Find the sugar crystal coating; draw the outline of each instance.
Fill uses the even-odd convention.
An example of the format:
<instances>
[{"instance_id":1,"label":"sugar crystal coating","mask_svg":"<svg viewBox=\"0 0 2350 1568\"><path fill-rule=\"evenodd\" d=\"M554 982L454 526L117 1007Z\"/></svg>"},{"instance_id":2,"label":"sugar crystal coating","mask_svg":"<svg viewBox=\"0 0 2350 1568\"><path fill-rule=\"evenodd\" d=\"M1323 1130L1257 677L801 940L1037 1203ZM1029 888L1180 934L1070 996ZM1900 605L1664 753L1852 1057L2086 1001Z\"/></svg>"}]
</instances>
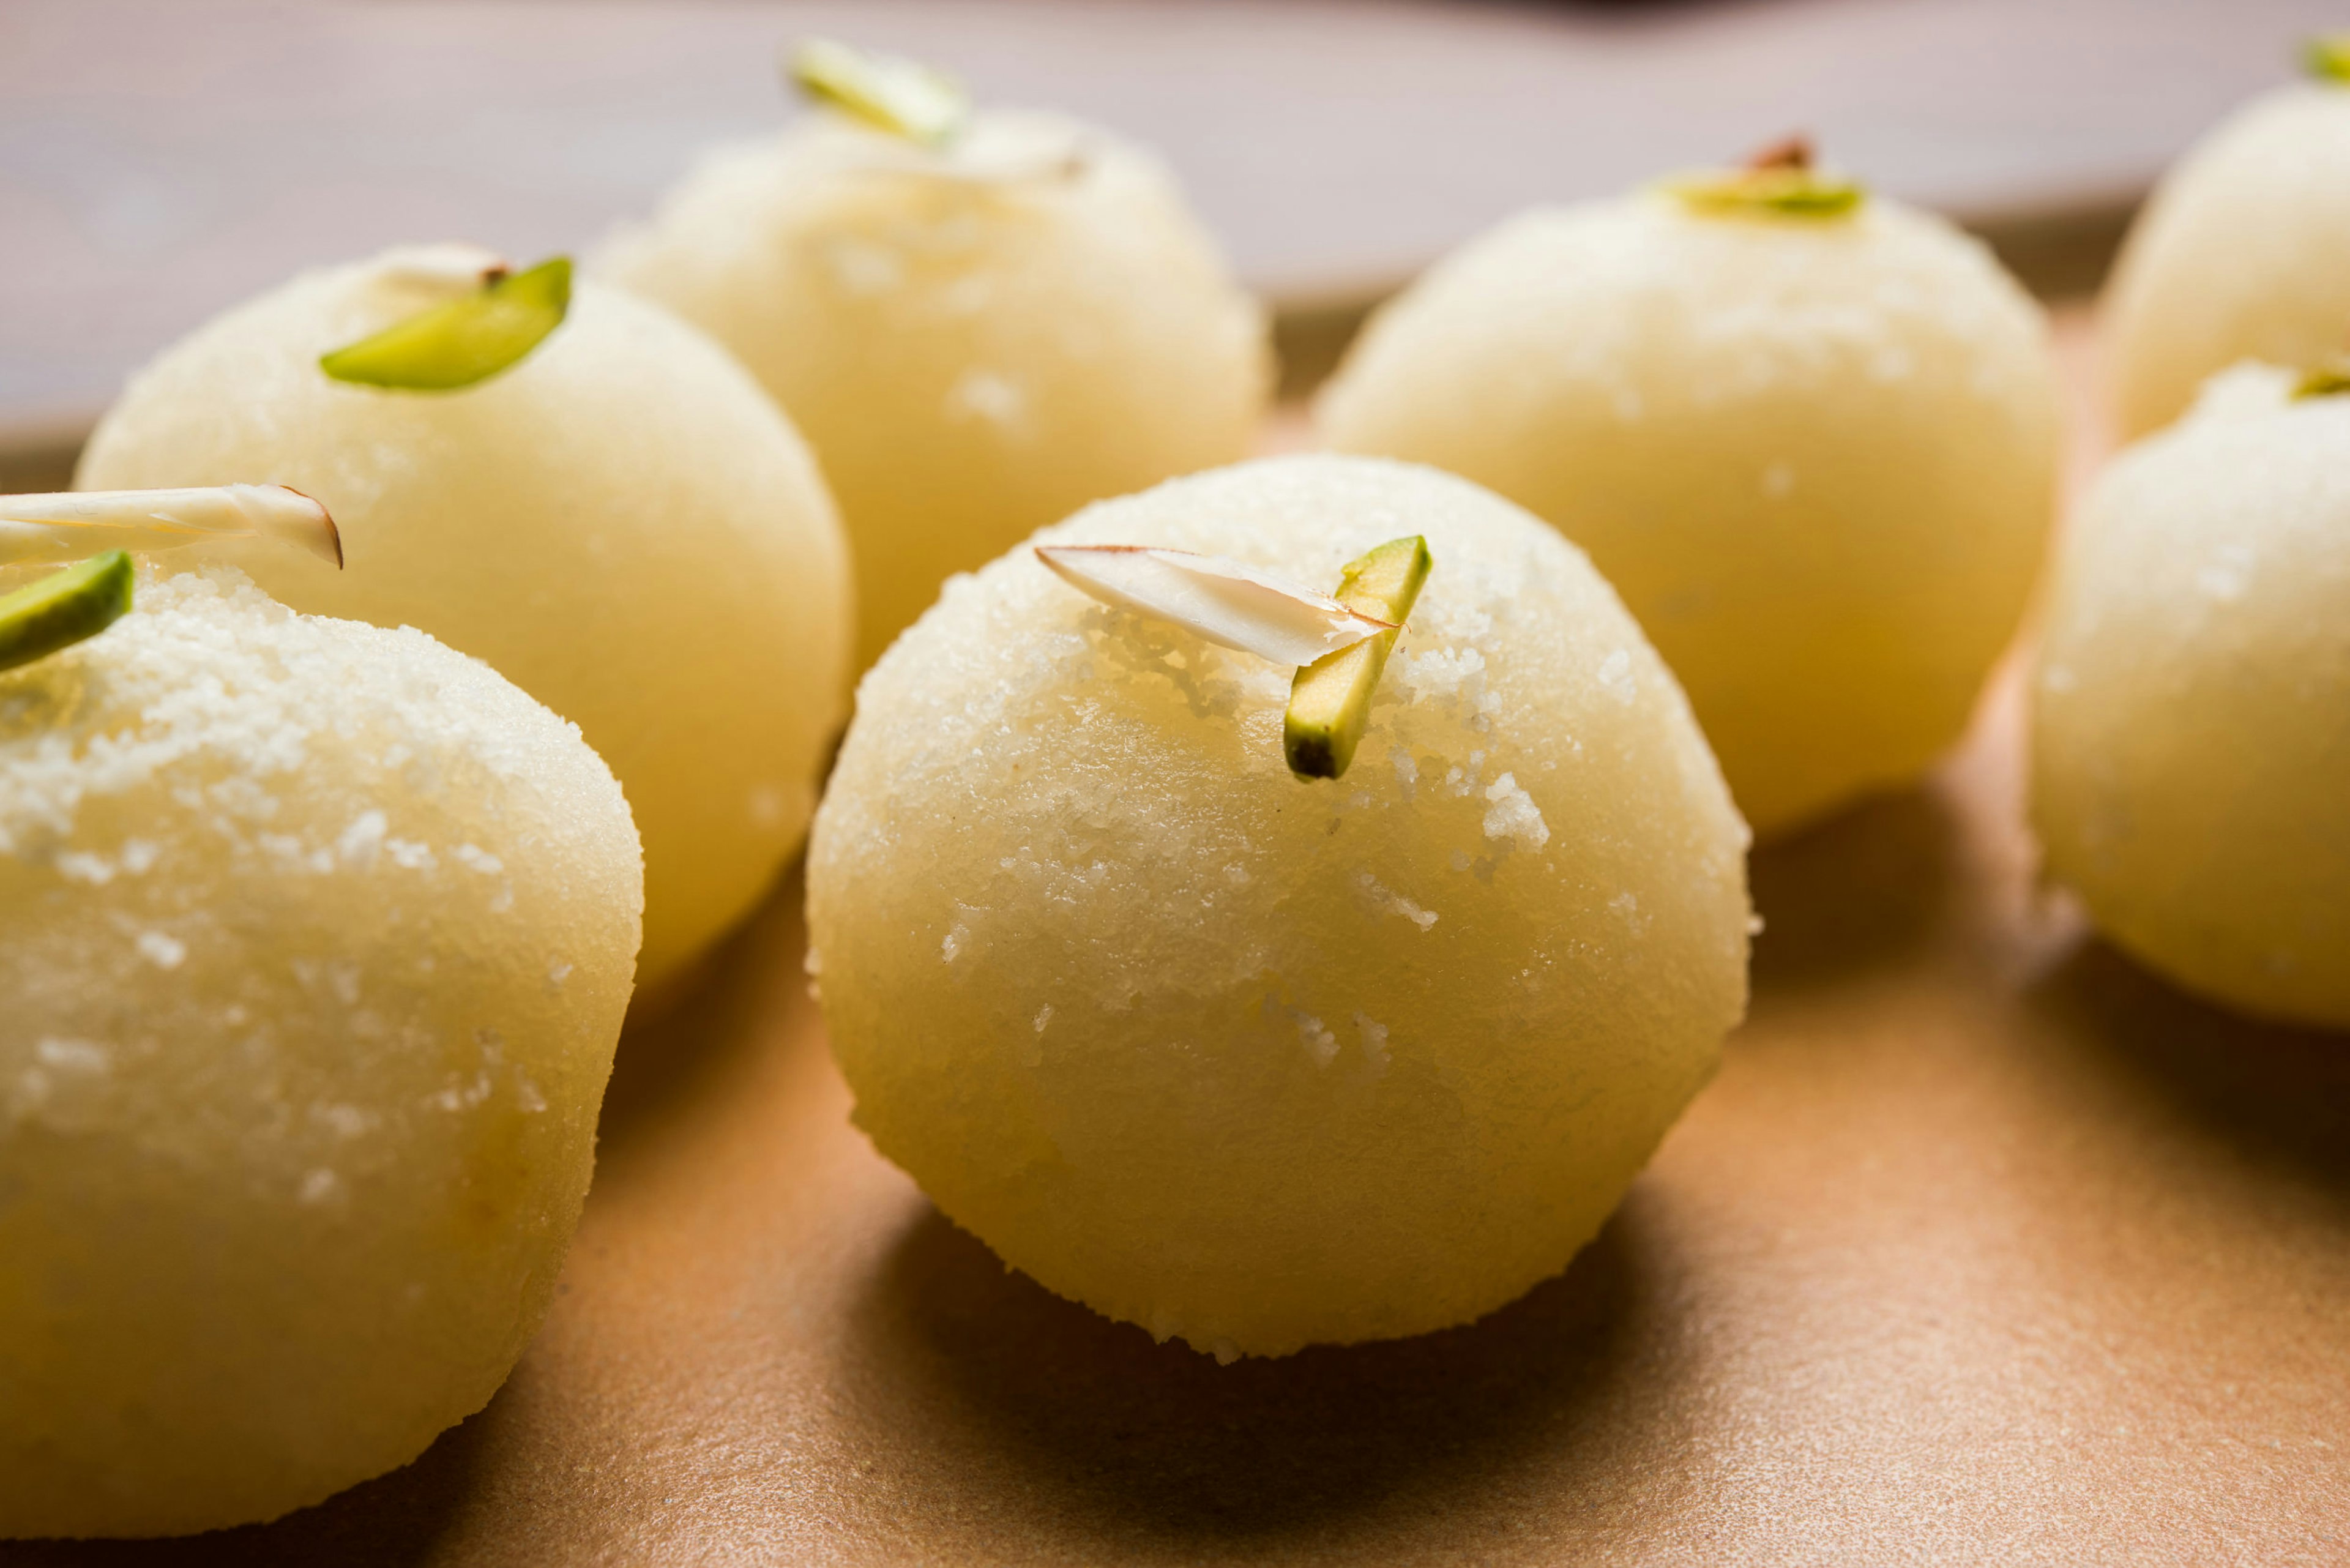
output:
<instances>
[{"instance_id":1,"label":"sugar crystal coating","mask_svg":"<svg viewBox=\"0 0 2350 1568\"><path fill-rule=\"evenodd\" d=\"M2187 988L2255 1014L2350 1028L2350 397L2291 400L2292 372L2248 366L2216 379L2189 418L2127 451L2103 473L2075 522L2054 582L2033 689L2032 813L2051 874L2074 888L2115 942Z\"/></svg>"},{"instance_id":2,"label":"sugar crystal coating","mask_svg":"<svg viewBox=\"0 0 2350 1568\"><path fill-rule=\"evenodd\" d=\"M2208 378L2246 358L2304 367L2350 348L2350 272L2338 260L2350 253L2350 87L2306 83L2266 94L2231 116L2168 171L2134 225L2116 266L2105 304L2116 410L2125 435L2143 434L2180 416Z\"/></svg>"},{"instance_id":3,"label":"sugar crystal coating","mask_svg":"<svg viewBox=\"0 0 2350 1568\"><path fill-rule=\"evenodd\" d=\"M821 479L798 437L743 369L700 333L620 291L579 284L564 324L515 367L461 392L390 391L332 380L316 359L449 296L445 286L421 278L414 249L306 275L216 318L141 370L94 434L77 479L85 490L260 481L287 483L324 502L340 524L348 561L343 572L265 544L204 548L298 610L422 629L489 664L581 730L622 781L646 847L647 906L643 979L656 987L744 913L802 841L820 768L847 698L850 603L846 548Z\"/></svg>"},{"instance_id":4,"label":"sugar crystal coating","mask_svg":"<svg viewBox=\"0 0 2350 1568\"><path fill-rule=\"evenodd\" d=\"M1050 1289L1221 1356L1412 1334L1478 1317L1559 1271L1596 1230L1712 1065L1746 996L1745 832L1678 688L1602 579L1555 531L1484 491L1433 471L1366 459L1293 458L1227 468L1089 508L1039 540L1156 545L1227 556L1305 584L1335 585L1343 564L1386 539L1424 533L1436 565L1388 670L1353 768L1339 781L1303 784L1285 766L1282 722L1294 671L1093 601L1020 549L961 579L870 673L811 840L812 963L860 1127L953 1218Z\"/></svg>"},{"instance_id":5,"label":"sugar crystal coating","mask_svg":"<svg viewBox=\"0 0 2350 1568\"><path fill-rule=\"evenodd\" d=\"M421 634L291 615L228 567L141 583L136 610L99 637L0 679L0 1536L174 1533L272 1517L404 1463L497 1388L546 1309L587 1188L601 1092L631 983L642 888L637 842L619 786L575 731L487 669Z\"/></svg>"},{"instance_id":6,"label":"sugar crystal coating","mask_svg":"<svg viewBox=\"0 0 2350 1568\"><path fill-rule=\"evenodd\" d=\"M767 140L719 151L692 171L650 223L617 236L598 263L600 275L673 308L732 348L806 431L838 498L858 555L860 668L929 605L950 572L971 569L1087 502L1242 456L1249 449L1268 382L1263 313L1234 284L1169 174L1154 159L1095 130L1042 113L983 112L946 152L935 153L825 114Z\"/></svg>"},{"instance_id":7,"label":"sugar crystal coating","mask_svg":"<svg viewBox=\"0 0 2350 1568\"><path fill-rule=\"evenodd\" d=\"M2040 312L1981 245L1939 221L1880 198L1835 219L1697 214L1670 196L1651 193L1514 218L1446 260L1378 316L1324 397L1319 419L1334 447L1428 462L1490 486L1543 516L1591 554L1684 686L1746 818L1764 836L1800 826L1869 791L1907 783L1954 740L2021 614L2054 511L2058 443L2056 389Z\"/></svg>"}]
</instances>

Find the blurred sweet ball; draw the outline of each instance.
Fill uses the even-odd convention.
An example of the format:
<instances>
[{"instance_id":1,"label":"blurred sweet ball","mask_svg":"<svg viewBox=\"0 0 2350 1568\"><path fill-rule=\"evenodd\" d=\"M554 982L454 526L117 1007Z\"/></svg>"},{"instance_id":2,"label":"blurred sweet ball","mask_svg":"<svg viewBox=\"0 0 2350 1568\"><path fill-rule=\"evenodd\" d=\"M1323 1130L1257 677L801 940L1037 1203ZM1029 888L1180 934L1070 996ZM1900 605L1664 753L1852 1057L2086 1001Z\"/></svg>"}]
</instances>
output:
<instances>
[{"instance_id":1,"label":"blurred sweet ball","mask_svg":"<svg viewBox=\"0 0 2350 1568\"><path fill-rule=\"evenodd\" d=\"M598 1105L630 989L642 889L638 842L618 784L575 730L489 670L422 635L292 614L225 566L140 583L136 607L97 635L0 676L0 1536L171 1534L271 1518L407 1462L497 1389L546 1308L588 1184Z\"/></svg>"},{"instance_id":2,"label":"blurred sweet ball","mask_svg":"<svg viewBox=\"0 0 2350 1568\"><path fill-rule=\"evenodd\" d=\"M1744 169L1688 178L1613 201L1523 214L1450 256L1377 315L1319 405L1321 428L1336 449L1424 461L1469 477L1530 508L1589 553L1684 686L1742 811L1760 835L1781 833L1918 774L1960 734L1987 670L2016 628L2054 509L2059 434L2056 384L2042 313L1981 244L1936 219L1815 171L1794 144Z\"/></svg>"},{"instance_id":3,"label":"blurred sweet ball","mask_svg":"<svg viewBox=\"0 0 2350 1568\"><path fill-rule=\"evenodd\" d=\"M2116 412L2125 435L2141 435L2183 414L2208 377L2248 358L2282 365L2306 365L2343 349L2350 336L2350 35L2313 42L2307 55L2312 80L2264 93L2219 126L2167 172L2133 225L2106 292L2105 312Z\"/></svg>"},{"instance_id":4,"label":"blurred sweet ball","mask_svg":"<svg viewBox=\"0 0 2350 1568\"><path fill-rule=\"evenodd\" d=\"M733 359L692 327L623 292L587 282L551 325L542 301L513 300L500 258L468 246L432 246L304 275L209 323L140 372L92 436L77 477L85 489L203 484L266 476L319 498L341 524L348 564L343 572L256 545L205 546L296 609L422 629L491 665L580 729L622 782L645 844L647 898L640 981L657 988L747 911L803 839L826 750L846 705L851 638L848 561L833 507L813 461L788 422Z\"/></svg>"},{"instance_id":5,"label":"blurred sweet ball","mask_svg":"<svg viewBox=\"0 0 2350 1568\"><path fill-rule=\"evenodd\" d=\"M1325 588L1374 545L1420 534L1432 562L1343 778L1302 783L1284 753L1295 670L1084 596L1022 548L957 581L869 674L811 841L809 962L861 1127L954 1219L1051 1290L1224 1358L1419 1333L1479 1317L1560 1270L1592 1236L1713 1065L1746 996L1745 832L1679 688L1603 579L1555 531L1483 490L1435 471L1375 460L1305 456L1226 468L1091 507L1037 537L1039 545L1146 545L1198 552Z\"/></svg>"},{"instance_id":6,"label":"blurred sweet ball","mask_svg":"<svg viewBox=\"0 0 2350 1568\"><path fill-rule=\"evenodd\" d=\"M733 349L808 435L840 504L857 556L860 669L931 603L947 575L973 568L1084 504L1243 456L1251 447L1271 380L1263 312L1237 286L1166 170L1147 153L1074 119L1016 109L972 109L952 86L911 65L833 47L800 63L827 108L771 139L712 153L643 225L617 235L596 263L599 275L674 309Z\"/></svg>"},{"instance_id":7,"label":"blurred sweet ball","mask_svg":"<svg viewBox=\"0 0 2350 1568\"><path fill-rule=\"evenodd\" d=\"M2350 379L2248 365L2216 378L2186 420L2128 450L2102 474L2076 520L2054 577L2033 686L2032 816L2051 875L2073 888L2116 943L2186 988L2254 1014L2350 1028Z\"/></svg>"}]
</instances>

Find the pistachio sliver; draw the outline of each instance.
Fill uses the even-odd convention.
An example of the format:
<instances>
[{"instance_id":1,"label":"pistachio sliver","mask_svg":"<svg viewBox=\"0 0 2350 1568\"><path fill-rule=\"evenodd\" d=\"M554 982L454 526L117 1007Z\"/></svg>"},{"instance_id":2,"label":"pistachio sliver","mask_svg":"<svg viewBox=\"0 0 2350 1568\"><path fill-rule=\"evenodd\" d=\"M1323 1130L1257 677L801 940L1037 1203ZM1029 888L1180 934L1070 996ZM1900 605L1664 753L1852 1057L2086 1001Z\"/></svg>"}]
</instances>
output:
<instances>
[{"instance_id":1,"label":"pistachio sliver","mask_svg":"<svg viewBox=\"0 0 2350 1568\"><path fill-rule=\"evenodd\" d=\"M1304 665L1392 628L1387 622L1358 612L1341 602L1226 557L1137 545L1037 545L1034 550L1040 561L1066 581L1100 601L1181 626L1205 640L1285 665Z\"/></svg>"},{"instance_id":2,"label":"pistachio sliver","mask_svg":"<svg viewBox=\"0 0 2350 1568\"><path fill-rule=\"evenodd\" d=\"M1370 704L1388 658L1433 564L1423 535L1388 540L1346 566L1336 597L1357 612L1391 623L1388 628L1298 670L1284 725L1284 753L1291 771L1301 778L1339 778L1349 768L1367 722Z\"/></svg>"},{"instance_id":3,"label":"pistachio sliver","mask_svg":"<svg viewBox=\"0 0 2350 1568\"><path fill-rule=\"evenodd\" d=\"M806 41L791 56L787 68L792 80L813 99L874 128L931 148L942 147L953 140L971 117L970 96L954 78L932 67L902 57L863 50L834 39L817 38Z\"/></svg>"},{"instance_id":4,"label":"pistachio sliver","mask_svg":"<svg viewBox=\"0 0 2350 1568\"><path fill-rule=\"evenodd\" d=\"M1814 219L1840 216L1856 209L1866 200L1866 189L1856 182L1820 172L1815 167L1813 145L1807 137L1796 133L1767 145L1740 168L1673 176L1660 182L1660 188L1696 212L1711 215L1772 215Z\"/></svg>"},{"instance_id":5,"label":"pistachio sliver","mask_svg":"<svg viewBox=\"0 0 2350 1568\"><path fill-rule=\"evenodd\" d=\"M0 671L16 669L95 636L128 612L132 605L134 573L129 555L114 549L0 597Z\"/></svg>"},{"instance_id":6,"label":"pistachio sliver","mask_svg":"<svg viewBox=\"0 0 2350 1568\"><path fill-rule=\"evenodd\" d=\"M2311 367L2303 372L2293 389L2291 399L2295 401L2316 398L2336 396L2350 391L2350 355L2338 355Z\"/></svg>"},{"instance_id":7,"label":"pistachio sliver","mask_svg":"<svg viewBox=\"0 0 2350 1568\"><path fill-rule=\"evenodd\" d=\"M1711 215L1771 215L1814 219L1838 217L1854 212L1866 201L1866 188L1856 182L1807 170L1768 168L1674 177L1662 182L1662 188L1697 213Z\"/></svg>"},{"instance_id":8,"label":"pistachio sliver","mask_svg":"<svg viewBox=\"0 0 2350 1568\"><path fill-rule=\"evenodd\" d=\"M2302 63L2306 72L2314 78L2332 83L2350 83L2350 32L2338 31L2310 37L2302 47Z\"/></svg>"},{"instance_id":9,"label":"pistachio sliver","mask_svg":"<svg viewBox=\"0 0 2350 1568\"><path fill-rule=\"evenodd\" d=\"M100 492L72 492L0 496L0 563L76 560L103 550L161 551L207 541L264 537L304 550L339 568L344 564L339 533L326 508L316 500L286 485L230 484L218 486Z\"/></svg>"},{"instance_id":10,"label":"pistachio sliver","mask_svg":"<svg viewBox=\"0 0 2350 1568\"><path fill-rule=\"evenodd\" d=\"M468 388L506 370L526 356L564 321L570 299L572 268L568 257L558 256L518 274L488 274L476 292L422 311L366 338L323 355L318 363L327 375L346 382L404 390L444 391Z\"/></svg>"}]
</instances>

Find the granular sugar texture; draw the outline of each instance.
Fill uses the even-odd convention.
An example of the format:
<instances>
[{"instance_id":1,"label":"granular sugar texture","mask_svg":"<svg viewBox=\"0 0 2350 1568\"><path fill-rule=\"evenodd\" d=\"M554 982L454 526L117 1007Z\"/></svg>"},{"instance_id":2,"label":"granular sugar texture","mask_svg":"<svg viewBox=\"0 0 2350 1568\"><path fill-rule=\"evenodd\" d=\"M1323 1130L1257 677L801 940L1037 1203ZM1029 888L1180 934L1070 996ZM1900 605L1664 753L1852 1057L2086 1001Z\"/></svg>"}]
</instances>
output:
<instances>
[{"instance_id":1,"label":"granular sugar texture","mask_svg":"<svg viewBox=\"0 0 2350 1568\"><path fill-rule=\"evenodd\" d=\"M96 639L0 678L0 1537L178 1533L273 1517L405 1463L495 1391L545 1313L588 1183L598 1105L631 985L642 889L638 843L618 785L575 731L487 669L421 634L292 615L228 567L140 583L136 610Z\"/></svg>"},{"instance_id":2,"label":"granular sugar texture","mask_svg":"<svg viewBox=\"0 0 2350 1568\"><path fill-rule=\"evenodd\" d=\"M2056 384L2041 312L1980 244L1937 219L1877 197L1830 218L1695 213L1671 194L1649 193L1516 217L1449 257L1377 316L1321 400L1321 427L1335 448L1430 462L1489 486L1544 517L1592 556L1684 686L1746 818L1762 836L1799 828L1868 792L1909 783L1962 732L1986 673L2016 628L2054 511L2059 436Z\"/></svg>"},{"instance_id":3,"label":"granular sugar texture","mask_svg":"<svg viewBox=\"0 0 2350 1568\"><path fill-rule=\"evenodd\" d=\"M1713 1064L1746 999L1745 832L1678 687L1604 581L1555 532L1483 490L1433 471L1377 460L1312 457L1245 463L1089 508L1038 541L1151 545L1224 555L1326 591L1346 562L1388 538L1425 534L1435 566L1386 675L1353 768L1337 781L1301 783L1284 766L1282 722L1293 671L1081 596L1022 548L961 579L869 676L811 844L812 963L861 1127L952 1217L1049 1289L1222 1357L1418 1333L1478 1317L1559 1271L1594 1234Z\"/></svg>"}]
</instances>

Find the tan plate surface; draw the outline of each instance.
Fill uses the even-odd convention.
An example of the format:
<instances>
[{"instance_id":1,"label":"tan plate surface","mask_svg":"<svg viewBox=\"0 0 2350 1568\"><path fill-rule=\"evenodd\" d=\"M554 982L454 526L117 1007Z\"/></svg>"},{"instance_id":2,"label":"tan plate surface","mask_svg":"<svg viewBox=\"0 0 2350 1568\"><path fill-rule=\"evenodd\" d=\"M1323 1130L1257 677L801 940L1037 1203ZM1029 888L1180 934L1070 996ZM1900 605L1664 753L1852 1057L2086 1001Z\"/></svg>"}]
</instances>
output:
<instances>
[{"instance_id":1,"label":"tan plate surface","mask_svg":"<svg viewBox=\"0 0 2350 1568\"><path fill-rule=\"evenodd\" d=\"M1051 1297L948 1225L856 1134L801 972L797 886L785 887L681 1012L624 1040L595 1191L552 1318L503 1394L412 1467L275 1526L171 1543L0 1548L5 1563L1193 1562L2338 1563L2350 1560L2350 1040L2248 1025L2177 995L2090 940L2063 901L2036 892L2019 817L2016 684L2010 670L1964 748L1931 784L1757 856L1756 1002L1723 1066L1606 1231L1566 1274L1479 1325L1421 1339L1225 1367Z\"/></svg>"}]
</instances>

